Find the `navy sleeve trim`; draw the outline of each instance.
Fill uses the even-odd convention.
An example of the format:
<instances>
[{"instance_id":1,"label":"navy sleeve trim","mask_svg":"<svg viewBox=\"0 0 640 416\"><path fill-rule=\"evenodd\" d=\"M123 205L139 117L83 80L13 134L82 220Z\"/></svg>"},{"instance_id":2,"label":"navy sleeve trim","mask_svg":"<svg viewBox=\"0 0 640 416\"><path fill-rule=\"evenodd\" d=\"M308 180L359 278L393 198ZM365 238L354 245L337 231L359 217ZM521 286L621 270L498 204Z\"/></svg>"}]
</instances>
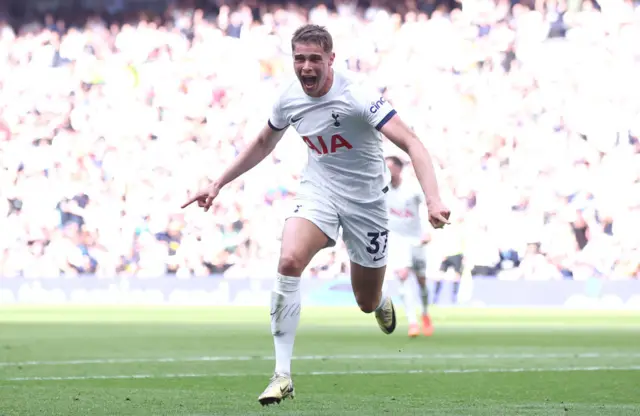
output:
<instances>
[{"instance_id":1,"label":"navy sleeve trim","mask_svg":"<svg viewBox=\"0 0 640 416\"><path fill-rule=\"evenodd\" d=\"M389 112L375 127L378 131L397 113L395 109Z\"/></svg>"},{"instance_id":2,"label":"navy sleeve trim","mask_svg":"<svg viewBox=\"0 0 640 416\"><path fill-rule=\"evenodd\" d=\"M270 120L268 120L268 124L271 129L275 131L281 131L285 129L287 127L279 128L277 127L272 124Z\"/></svg>"}]
</instances>

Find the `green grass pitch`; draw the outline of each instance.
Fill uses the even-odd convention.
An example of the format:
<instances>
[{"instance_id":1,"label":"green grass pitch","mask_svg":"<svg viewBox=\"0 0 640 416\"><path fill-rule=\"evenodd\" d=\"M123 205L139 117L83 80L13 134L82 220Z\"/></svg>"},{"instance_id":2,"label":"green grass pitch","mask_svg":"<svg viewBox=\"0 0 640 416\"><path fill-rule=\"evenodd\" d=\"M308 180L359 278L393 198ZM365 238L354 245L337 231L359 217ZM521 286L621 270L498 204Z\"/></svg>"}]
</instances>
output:
<instances>
[{"instance_id":1,"label":"green grass pitch","mask_svg":"<svg viewBox=\"0 0 640 416\"><path fill-rule=\"evenodd\" d=\"M297 398L264 409L256 401L273 370L272 349L268 312L265 308L0 307L0 416L30 415L243 415L439 415L546 415L640 415L640 312L610 311L598 312L553 310L433 308L436 333L430 338L408 339L404 317L399 316L399 328L390 337L379 332L374 317L349 308L305 308L298 334L293 367Z\"/></svg>"}]
</instances>

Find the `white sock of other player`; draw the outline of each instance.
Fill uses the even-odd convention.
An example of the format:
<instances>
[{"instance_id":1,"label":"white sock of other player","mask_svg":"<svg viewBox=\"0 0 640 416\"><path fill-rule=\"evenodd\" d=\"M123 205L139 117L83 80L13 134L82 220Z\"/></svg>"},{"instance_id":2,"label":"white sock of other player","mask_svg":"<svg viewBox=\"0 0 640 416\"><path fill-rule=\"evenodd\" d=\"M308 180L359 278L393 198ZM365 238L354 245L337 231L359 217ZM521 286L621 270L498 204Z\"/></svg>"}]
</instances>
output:
<instances>
[{"instance_id":1,"label":"white sock of other player","mask_svg":"<svg viewBox=\"0 0 640 416\"><path fill-rule=\"evenodd\" d=\"M291 363L296 332L300 318L301 307L300 294L300 277L291 277L278 274L271 298L271 328L274 339L275 353L276 358L275 373L291 374Z\"/></svg>"},{"instance_id":2,"label":"white sock of other player","mask_svg":"<svg viewBox=\"0 0 640 416\"><path fill-rule=\"evenodd\" d=\"M408 279L403 280L397 279L400 281L400 285L399 292L401 300L404 306L408 321L409 325L417 324L417 320L415 302L414 289L415 284L410 275Z\"/></svg>"}]
</instances>

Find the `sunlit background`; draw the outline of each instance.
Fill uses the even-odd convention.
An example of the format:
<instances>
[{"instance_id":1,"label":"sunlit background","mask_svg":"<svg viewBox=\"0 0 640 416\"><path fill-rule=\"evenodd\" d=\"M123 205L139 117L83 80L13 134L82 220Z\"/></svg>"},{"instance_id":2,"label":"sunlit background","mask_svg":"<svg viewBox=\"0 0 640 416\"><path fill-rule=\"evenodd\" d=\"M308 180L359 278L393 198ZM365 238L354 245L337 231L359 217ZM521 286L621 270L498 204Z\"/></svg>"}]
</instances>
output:
<instances>
[{"instance_id":1,"label":"sunlit background","mask_svg":"<svg viewBox=\"0 0 640 416\"><path fill-rule=\"evenodd\" d=\"M603 0L326 1L108 0L15 0L0 3L0 367L0 415L35 414L46 408L53 414L247 414L271 369L271 342L265 310L274 277L284 214L296 191L307 148L291 128L273 154L251 172L225 188L209 213L180 208L192 191L218 175L265 124L280 87L292 77L290 36L306 21L325 25L334 36L337 67L351 69L379 89L426 144L435 161L444 199L452 211L452 225L432 233L427 249L429 286L436 334L409 344L403 316L397 334L381 339L370 316L358 315L348 279L348 258L342 242L318 255L303 275L303 321L297 352L311 356L303 362L306 399L287 408L297 415L308 406L325 414L345 414L347 408L368 415L385 408L393 414L421 414L420 396L439 414L564 414L563 400L574 414L638 414L637 393L626 392L639 382L640 274L640 6L635 1ZM175 387L171 373L193 394L153 391L156 376ZM458 370L471 386L474 408L450 374ZM462 255L463 272L441 271L445 258ZM377 370L395 372L388 386L366 382ZM355 396L333 397L329 377ZM40 400L31 400L30 382L46 387ZM566 367L595 369L589 376L557 370ZM407 157L385 141L386 154ZM386 288L395 296L397 282L390 276ZM506 392L501 400L492 394L489 385ZM308 375L324 369L327 378ZM321 407L330 400L344 407ZM535 394L541 383L550 390Z\"/></svg>"}]
</instances>

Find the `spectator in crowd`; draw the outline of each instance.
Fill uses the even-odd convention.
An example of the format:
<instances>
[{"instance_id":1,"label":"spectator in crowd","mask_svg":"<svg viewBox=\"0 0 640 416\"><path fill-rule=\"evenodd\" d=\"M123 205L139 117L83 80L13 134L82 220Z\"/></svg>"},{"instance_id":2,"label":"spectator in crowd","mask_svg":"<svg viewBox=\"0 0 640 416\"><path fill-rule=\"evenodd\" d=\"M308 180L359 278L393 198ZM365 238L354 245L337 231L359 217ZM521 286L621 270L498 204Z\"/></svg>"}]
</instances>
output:
<instances>
[{"instance_id":1,"label":"spectator in crowd","mask_svg":"<svg viewBox=\"0 0 640 416\"><path fill-rule=\"evenodd\" d=\"M306 148L291 129L271 157L220 195L211 212L179 211L187 189L195 189L229 163L263 124L275 93L290 75L290 33L308 20L328 26L338 45L336 65L368 75L431 148L455 212L461 212L458 241L464 241L463 269L502 278L545 279L640 278L640 103L636 94L640 88L640 8L632 2L564 0L371 1L364 4L341 0L332 8L322 5L280 7L269 2L203 2L201 9L173 5L161 14L145 13L133 21L118 21L124 11L116 1L104 16L91 15L83 21L51 15L13 27L3 23L0 33L0 278L95 274L104 278L117 275L201 277L219 273L257 276L276 257L283 207L294 195ZM318 279L344 274L347 261L340 246L318 257L307 273ZM447 229L435 233L429 251L446 238Z\"/></svg>"}]
</instances>

